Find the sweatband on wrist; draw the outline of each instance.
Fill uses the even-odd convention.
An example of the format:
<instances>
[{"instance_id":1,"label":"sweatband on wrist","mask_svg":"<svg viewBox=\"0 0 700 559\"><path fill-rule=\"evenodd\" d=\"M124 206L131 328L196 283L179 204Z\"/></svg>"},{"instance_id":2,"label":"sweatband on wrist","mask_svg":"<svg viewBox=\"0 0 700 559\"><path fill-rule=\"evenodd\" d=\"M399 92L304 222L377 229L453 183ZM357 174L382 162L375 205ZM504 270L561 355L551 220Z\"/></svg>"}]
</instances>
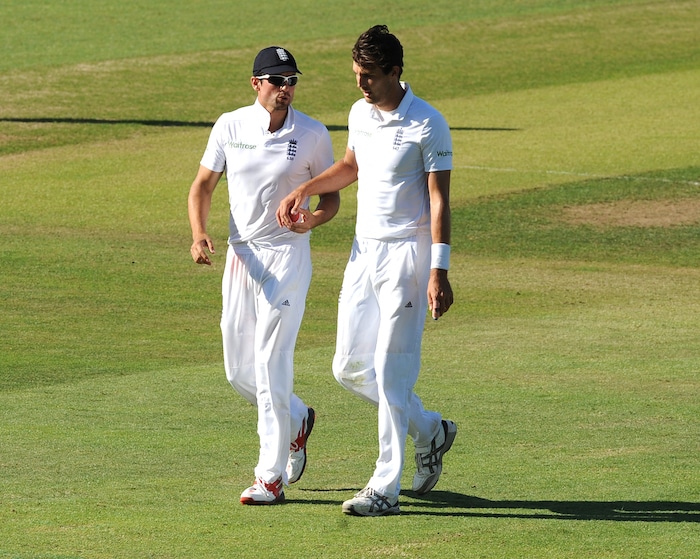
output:
<instances>
[{"instance_id":1,"label":"sweatband on wrist","mask_svg":"<svg viewBox=\"0 0 700 559\"><path fill-rule=\"evenodd\" d=\"M445 270L449 270L451 248L449 244L443 243L435 243L431 245L431 269L435 268Z\"/></svg>"}]
</instances>

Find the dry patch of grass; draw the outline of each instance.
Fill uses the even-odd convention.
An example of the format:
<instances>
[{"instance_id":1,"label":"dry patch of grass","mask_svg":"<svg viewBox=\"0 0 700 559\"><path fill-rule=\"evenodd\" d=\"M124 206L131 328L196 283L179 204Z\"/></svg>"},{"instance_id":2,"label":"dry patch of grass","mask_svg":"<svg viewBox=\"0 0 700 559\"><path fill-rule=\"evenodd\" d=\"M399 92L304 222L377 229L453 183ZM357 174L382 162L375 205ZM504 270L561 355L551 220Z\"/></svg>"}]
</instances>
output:
<instances>
[{"instance_id":1,"label":"dry patch of grass","mask_svg":"<svg viewBox=\"0 0 700 559\"><path fill-rule=\"evenodd\" d=\"M622 200L606 203L599 203L563 208L562 217L566 222L576 225L589 225L601 227L669 227L700 223L700 198L688 198L688 199L644 200Z\"/></svg>"}]
</instances>

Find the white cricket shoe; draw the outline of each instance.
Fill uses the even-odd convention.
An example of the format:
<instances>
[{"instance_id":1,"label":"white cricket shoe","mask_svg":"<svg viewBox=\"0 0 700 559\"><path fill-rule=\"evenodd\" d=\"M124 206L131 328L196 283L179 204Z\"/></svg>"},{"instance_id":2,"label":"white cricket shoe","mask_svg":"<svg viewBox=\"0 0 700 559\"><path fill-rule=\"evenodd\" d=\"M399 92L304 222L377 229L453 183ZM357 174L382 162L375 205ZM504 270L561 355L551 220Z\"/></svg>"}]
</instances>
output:
<instances>
[{"instance_id":1,"label":"white cricket shoe","mask_svg":"<svg viewBox=\"0 0 700 559\"><path fill-rule=\"evenodd\" d=\"M399 514L400 510L398 500L393 503L390 502L388 498L371 488L367 487L358 493L351 499L344 502L342 506L343 513L358 516L379 516Z\"/></svg>"},{"instance_id":2,"label":"white cricket shoe","mask_svg":"<svg viewBox=\"0 0 700 559\"><path fill-rule=\"evenodd\" d=\"M283 484L281 477L270 484L258 478L253 485L241 493L240 502L246 505L271 505L283 502L285 498L283 490Z\"/></svg>"},{"instance_id":3,"label":"white cricket shoe","mask_svg":"<svg viewBox=\"0 0 700 559\"><path fill-rule=\"evenodd\" d=\"M304 472L307 461L307 452L306 448L307 442L315 423L315 411L309 407L307 418L303 421L302 426L296 438L290 445L290 452L286 471L289 484L297 482L301 477Z\"/></svg>"},{"instance_id":4,"label":"white cricket shoe","mask_svg":"<svg viewBox=\"0 0 700 559\"><path fill-rule=\"evenodd\" d=\"M442 460L445 453L451 448L457 433L457 427L454 422L447 420L442 420L441 427L436 435L431 442L430 447L422 448L416 448L415 460L416 460L417 471L413 479L412 487L413 491L419 494L424 494L429 492L435 486L438 481L442 471Z\"/></svg>"}]
</instances>

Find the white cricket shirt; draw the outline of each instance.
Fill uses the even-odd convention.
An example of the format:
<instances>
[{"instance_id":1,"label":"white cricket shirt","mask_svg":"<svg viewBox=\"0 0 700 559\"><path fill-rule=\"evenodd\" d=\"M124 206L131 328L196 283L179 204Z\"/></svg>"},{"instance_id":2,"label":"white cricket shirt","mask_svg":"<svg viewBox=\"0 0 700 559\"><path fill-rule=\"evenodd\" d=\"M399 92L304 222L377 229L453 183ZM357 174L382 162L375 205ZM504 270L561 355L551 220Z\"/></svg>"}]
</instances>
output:
<instances>
[{"instance_id":1,"label":"white cricket shirt","mask_svg":"<svg viewBox=\"0 0 700 559\"><path fill-rule=\"evenodd\" d=\"M298 240L300 235L277 225L275 213L282 199L302 183L321 173L333 163L333 152L329 132L323 124L294 109L290 106L283 127L274 133L269 133L270 113L256 100L255 104L221 115L212 129L206 149L200 163L205 167L218 173L226 170L230 207L230 228L229 243L246 243L251 242L276 244Z\"/></svg>"},{"instance_id":2,"label":"white cricket shirt","mask_svg":"<svg viewBox=\"0 0 700 559\"><path fill-rule=\"evenodd\" d=\"M429 104L414 95L407 83L401 82L406 92L399 106L392 112L381 111L363 99L358 100L351 108L348 120L349 133L347 146L354 152L358 166L358 179L356 237L380 240L402 239L430 231L430 217L427 173L452 169L452 145L449 127L443 116Z\"/></svg>"}]
</instances>

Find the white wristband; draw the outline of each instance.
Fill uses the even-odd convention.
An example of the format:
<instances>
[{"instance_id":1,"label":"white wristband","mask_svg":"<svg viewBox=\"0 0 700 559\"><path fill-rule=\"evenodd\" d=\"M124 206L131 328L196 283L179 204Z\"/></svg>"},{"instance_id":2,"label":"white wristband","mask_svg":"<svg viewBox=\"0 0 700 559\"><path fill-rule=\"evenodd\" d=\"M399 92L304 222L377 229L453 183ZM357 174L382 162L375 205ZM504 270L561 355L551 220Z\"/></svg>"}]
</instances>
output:
<instances>
[{"instance_id":1,"label":"white wristband","mask_svg":"<svg viewBox=\"0 0 700 559\"><path fill-rule=\"evenodd\" d=\"M449 244L443 243L435 243L431 245L431 269L435 268L445 270L449 270L451 248Z\"/></svg>"}]
</instances>

